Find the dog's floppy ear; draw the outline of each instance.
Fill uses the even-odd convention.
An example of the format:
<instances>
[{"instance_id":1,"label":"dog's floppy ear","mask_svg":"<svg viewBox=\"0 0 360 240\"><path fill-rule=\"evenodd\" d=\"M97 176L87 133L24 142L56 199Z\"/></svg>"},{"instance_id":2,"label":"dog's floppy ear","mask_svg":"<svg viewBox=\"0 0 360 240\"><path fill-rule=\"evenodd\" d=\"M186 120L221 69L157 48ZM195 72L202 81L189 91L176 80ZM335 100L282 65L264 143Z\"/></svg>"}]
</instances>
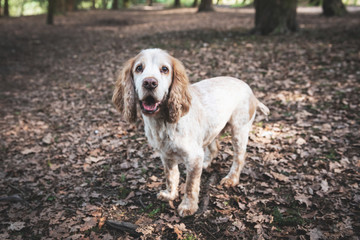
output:
<instances>
[{"instance_id":1,"label":"dog's floppy ear","mask_svg":"<svg viewBox=\"0 0 360 240\"><path fill-rule=\"evenodd\" d=\"M115 106L120 113L122 113L123 117L127 122L132 123L136 121L136 98L132 70L135 59L134 57L126 62L115 84L115 89L113 95L112 100Z\"/></svg>"},{"instance_id":2,"label":"dog's floppy ear","mask_svg":"<svg viewBox=\"0 0 360 240\"><path fill-rule=\"evenodd\" d=\"M166 120L171 123L175 123L183 116L188 113L191 103L191 96L189 90L189 82L188 78L186 74L185 68L181 62L177 59L172 57L171 60L173 69L172 84L170 88L169 95L167 102L167 108L168 112L167 113Z\"/></svg>"}]
</instances>

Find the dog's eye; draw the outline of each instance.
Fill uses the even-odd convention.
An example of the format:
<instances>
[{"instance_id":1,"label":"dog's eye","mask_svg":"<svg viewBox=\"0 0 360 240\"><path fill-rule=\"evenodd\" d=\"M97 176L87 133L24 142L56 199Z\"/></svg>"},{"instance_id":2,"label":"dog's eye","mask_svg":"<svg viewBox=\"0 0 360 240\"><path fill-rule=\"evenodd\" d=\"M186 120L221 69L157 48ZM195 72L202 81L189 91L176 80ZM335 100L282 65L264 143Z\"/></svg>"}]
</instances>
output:
<instances>
[{"instance_id":1,"label":"dog's eye","mask_svg":"<svg viewBox=\"0 0 360 240\"><path fill-rule=\"evenodd\" d=\"M135 70L138 74L139 73L143 71L143 66L141 64L137 66Z\"/></svg>"},{"instance_id":2,"label":"dog's eye","mask_svg":"<svg viewBox=\"0 0 360 240\"><path fill-rule=\"evenodd\" d=\"M167 74L169 71L168 67L164 66L163 66L160 71L161 71L161 73Z\"/></svg>"}]
</instances>

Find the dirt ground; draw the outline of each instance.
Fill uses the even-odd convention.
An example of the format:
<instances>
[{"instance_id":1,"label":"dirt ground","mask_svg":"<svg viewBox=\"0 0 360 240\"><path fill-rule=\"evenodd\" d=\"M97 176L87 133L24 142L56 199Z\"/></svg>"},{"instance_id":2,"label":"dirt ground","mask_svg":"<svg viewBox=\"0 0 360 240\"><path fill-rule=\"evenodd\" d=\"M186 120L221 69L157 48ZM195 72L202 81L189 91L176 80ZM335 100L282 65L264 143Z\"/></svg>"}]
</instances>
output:
<instances>
[{"instance_id":1,"label":"dirt ground","mask_svg":"<svg viewBox=\"0 0 360 240\"><path fill-rule=\"evenodd\" d=\"M220 8L216 12L196 14L194 9L184 9L153 11L88 11L69 13L65 16L56 16L54 26L45 26L45 16L0 19L0 212L0 239L271 239L359 239L360 233L360 130L359 100L360 82L360 11L355 11L342 18L326 18L310 8L298 12L299 31L295 34L280 36L259 36L247 34L254 24L254 12L250 9L230 9ZM156 47L165 49L185 63L191 82L195 82L205 78L224 75L240 78L250 85L258 98L270 108L271 114L267 120L259 114L251 132L246 163L239 186L226 190L218 184L230 168L232 153L230 134L220 135L221 151L208 172L203 172L199 212L193 217L179 218L176 212L180 199L170 204L156 200L156 193L164 187L163 172L160 159L147 144L140 118L135 126L122 121L111 102L114 80L123 63L142 49ZM137 224L121 230L118 224L123 222Z\"/></svg>"}]
</instances>

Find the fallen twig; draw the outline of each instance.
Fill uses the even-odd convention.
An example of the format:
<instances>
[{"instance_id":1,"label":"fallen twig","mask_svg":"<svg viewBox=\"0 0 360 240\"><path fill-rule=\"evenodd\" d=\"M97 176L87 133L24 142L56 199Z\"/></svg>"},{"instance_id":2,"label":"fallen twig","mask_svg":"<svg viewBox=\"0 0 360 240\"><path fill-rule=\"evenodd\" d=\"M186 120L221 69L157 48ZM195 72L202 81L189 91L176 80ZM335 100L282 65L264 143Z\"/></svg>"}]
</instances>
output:
<instances>
[{"instance_id":1,"label":"fallen twig","mask_svg":"<svg viewBox=\"0 0 360 240\"><path fill-rule=\"evenodd\" d=\"M19 195L15 194L14 195L8 196L0 197L0 201L7 202L24 202L24 201Z\"/></svg>"},{"instance_id":2,"label":"fallen twig","mask_svg":"<svg viewBox=\"0 0 360 240\"><path fill-rule=\"evenodd\" d=\"M141 196L139 198L139 202L144 209L146 209L147 206L143 203Z\"/></svg>"},{"instance_id":3,"label":"fallen twig","mask_svg":"<svg viewBox=\"0 0 360 240\"><path fill-rule=\"evenodd\" d=\"M11 184L8 185L15 190L16 190L22 194L25 195L25 194L22 190L15 186Z\"/></svg>"},{"instance_id":4,"label":"fallen twig","mask_svg":"<svg viewBox=\"0 0 360 240\"><path fill-rule=\"evenodd\" d=\"M126 232L127 232L132 235L138 237L142 235L141 233L137 232L136 231L136 230L139 226L135 224L128 222L124 222L113 220L108 220L107 219L106 224L113 228Z\"/></svg>"},{"instance_id":5,"label":"fallen twig","mask_svg":"<svg viewBox=\"0 0 360 240\"><path fill-rule=\"evenodd\" d=\"M210 235L213 239L217 239L205 226L204 228L204 223L203 223L199 226L201 226L201 228L209 234L210 234Z\"/></svg>"}]
</instances>

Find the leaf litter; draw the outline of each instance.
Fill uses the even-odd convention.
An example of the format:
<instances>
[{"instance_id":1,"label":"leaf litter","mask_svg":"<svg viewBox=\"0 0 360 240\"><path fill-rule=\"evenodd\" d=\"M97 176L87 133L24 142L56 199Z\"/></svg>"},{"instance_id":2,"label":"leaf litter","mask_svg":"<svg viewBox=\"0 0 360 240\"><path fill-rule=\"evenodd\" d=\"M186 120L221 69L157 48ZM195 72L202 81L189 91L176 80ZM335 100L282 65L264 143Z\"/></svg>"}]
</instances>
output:
<instances>
[{"instance_id":1,"label":"leaf litter","mask_svg":"<svg viewBox=\"0 0 360 240\"><path fill-rule=\"evenodd\" d=\"M56 17L57 25L45 29L43 16L39 16L0 20L2 41L0 45L1 72L0 177L1 194L0 209L0 239L40 239L44 238L95 239L231 239L251 238L266 239L286 238L321 239L355 238L360 236L359 145L359 82L360 76L359 13L352 13L342 18L327 19L317 14L299 14L300 32L293 35L265 37L246 35L253 25L254 12L234 9L219 9L215 13L195 14L193 9L177 9L157 12L125 11L100 11L78 12ZM208 77L228 75L243 79L251 86L255 93L272 110L268 121L259 115L250 135L246 165L237 188L226 189L218 185L218 180L225 176L230 166L232 154L231 139L226 133L221 138L221 151L209 171L203 173L200 200L201 213L181 220L175 211L181 199L168 203L156 201L156 193L164 187L163 168L159 157L147 144L141 119L134 126L124 123L112 105L111 98L115 77L124 62L142 49L150 47L162 47L184 62L192 83ZM127 223L138 226L130 231L118 229L116 223ZM124 24L106 26L109 17Z\"/></svg>"}]
</instances>

